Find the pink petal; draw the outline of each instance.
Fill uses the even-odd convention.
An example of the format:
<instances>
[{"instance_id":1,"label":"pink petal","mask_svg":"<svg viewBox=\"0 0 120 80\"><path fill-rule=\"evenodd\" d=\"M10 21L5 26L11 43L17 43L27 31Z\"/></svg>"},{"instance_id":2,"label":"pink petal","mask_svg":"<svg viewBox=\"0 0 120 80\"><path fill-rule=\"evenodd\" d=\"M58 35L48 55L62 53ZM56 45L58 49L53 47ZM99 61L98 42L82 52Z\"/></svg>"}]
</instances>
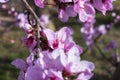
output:
<instances>
[{"instance_id":1,"label":"pink petal","mask_svg":"<svg viewBox=\"0 0 120 80\"><path fill-rule=\"evenodd\" d=\"M69 36L70 38L73 32L70 28L66 27L61 28L57 33L56 32L57 38L58 40L62 42L65 42L67 40L68 42L69 38Z\"/></svg>"},{"instance_id":2,"label":"pink petal","mask_svg":"<svg viewBox=\"0 0 120 80\"><path fill-rule=\"evenodd\" d=\"M79 66L79 70L77 70L82 72L88 70L90 72L94 70L95 66L92 62L86 61L82 60L84 61L80 61ZM82 65L82 66L81 67L81 65Z\"/></svg>"},{"instance_id":3,"label":"pink petal","mask_svg":"<svg viewBox=\"0 0 120 80\"><path fill-rule=\"evenodd\" d=\"M60 9L58 14L58 18L63 22L67 22L69 17L68 18L68 14L62 9Z\"/></svg>"},{"instance_id":4,"label":"pink petal","mask_svg":"<svg viewBox=\"0 0 120 80\"><path fill-rule=\"evenodd\" d=\"M18 80L25 80L25 73L22 71L20 71L18 78Z\"/></svg>"},{"instance_id":5,"label":"pink petal","mask_svg":"<svg viewBox=\"0 0 120 80\"><path fill-rule=\"evenodd\" d=\"M87 21L88 17L88 16L84 9L81 9L79 13L79 20L83 22Z\"/></svg>"},{"instance_id":6,"label":"pink petal","mask_svg":"<svg viewBox=\"0 0 120 80\"><path fill-rule=\"evenodd\" d=\"M44 29L43 31L45 34L47 38L49 44L51 48L54 48L53 43L54 45L54 41L56 41L55 33L51 30L49 29Z\"/></svg>"},{"instance_id":7,"label":"pink petal","mask_svg":"<svg viewBox=\"0 0 120 80\"><path fill-rule=\"evenodd\" d=\"M61 63L64 67L68 64L67 55L66 56L64 52L63 51L60 55L60 59Z\"/></svg>"},{"instance_id":8,"label":"pink petal","mask_svg":"<svg viewBox=\"0 0 120 80\"><path fill-rule=\"evenodd\" d=\"M66 13L70 16L68 17L73 17L77 16L77 13L74 11L72 6L68 6L70 7L66 7Z\"/></svg>"},{"instance_id":9,"label":"pink petal","mask_svg":"<svg viewBox=\"0 0 120 80\"><path fill-rule=\"evenodd\" d=\"M26 62L24 60L20 59L17 59L13 61L12 62L11 64L22 70L26 70L28 66Z\"/></svg>"},{"instance_id":10,"label":"pink petal","mask_svg":"<svg viewBox=\"0 0 120 80\"><path fill-rule=\"evenodd\" d=\"M74 80L89 80L93 75L93 73L86 71L78 75L77 79Z\"/></svg>"},{"instance_id":11,"label":"pink petal","mask_svg":"<svg viewBox=\"0 0 120 80\"><path fill-rule=\"evenodd\" d=\"M84 6L84 8L87 14L95 15L95 11L94 7L90 4L86 3Z\"/></svg>"},{"instance_id":12,"label":"pink petal","mask_svg":"<svg viewBox=\"0 0 120 80\"><path fill-rule=\"evenodd\" d=\"M49 70L48 72L48 76L53 80L64 80L62 74L62 72L60 71Z\"/></svg>"},{"instance_id":13,"label":"pink petal","mask_svg":"<svg viewBox=\"0 0 120 80\"><path fill-rule=\"evenodd\" d=\"M43 71L38 67L40 66L32 66L28 68L25 74L25 80L44 80L43 77L43 73L44 75Z\"/></svg>"},{"instance_id":14,"label":"pink petal","mask_svg":"<svg viewBox=\"0 0 120 80\"><path fill-rule=\"evenodd\" d=\"M105 14L107 9L105 7L102 1L103 0L93 0L93 5L96 9L100 11L104 14Z\"/></svg>"}]
</instances>

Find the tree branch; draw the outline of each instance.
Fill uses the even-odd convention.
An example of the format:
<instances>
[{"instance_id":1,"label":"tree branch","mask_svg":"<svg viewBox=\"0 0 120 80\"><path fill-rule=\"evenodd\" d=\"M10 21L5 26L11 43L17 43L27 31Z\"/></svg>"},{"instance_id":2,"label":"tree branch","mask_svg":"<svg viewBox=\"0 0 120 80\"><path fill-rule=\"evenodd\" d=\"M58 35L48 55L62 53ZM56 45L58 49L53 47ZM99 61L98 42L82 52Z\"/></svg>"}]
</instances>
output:
<instances>
[{"instance_id":1,"label":"tree branch","mask_svg":"<svg viewBox=\"0 0 120 80\"><path fill-rule=\"evenodd\" d=\"M101 49L96 42L95 45L102 57L108 62L112 65L115 66L115 64L111 62L111 60L106 57Z\"/></svg>"},{"instance_id":2,"label":"tree branch","mask_svg":"<svg viewBox=\"0 0 120 80\"><path fill-rule=\"evenodd\" d=\"M94 40L94 43L98 43L97 42L102 35L103 34L99 34ZM81 56L85 54L85 52L86 54L89 49L88 46L85 50L84 48L82 55L81 53Z\"/></svg>"},{"instance_id":3,"label":"tree branch","mask_svg":"<svg viewBox=\"0 0 120 80\"><path fill-rule=\"evenodd\" d=\"M43 29L43 27L40 22L39 18L34 11L30 6L26 0L22 0L22 1L25 5L28 11L30 11L31 15L32 14L36 21L37 25L36 24L37 28L37 53L40 53L40 36L41 38L40 33L41 29Z\"/></svg>"}]
</instances>

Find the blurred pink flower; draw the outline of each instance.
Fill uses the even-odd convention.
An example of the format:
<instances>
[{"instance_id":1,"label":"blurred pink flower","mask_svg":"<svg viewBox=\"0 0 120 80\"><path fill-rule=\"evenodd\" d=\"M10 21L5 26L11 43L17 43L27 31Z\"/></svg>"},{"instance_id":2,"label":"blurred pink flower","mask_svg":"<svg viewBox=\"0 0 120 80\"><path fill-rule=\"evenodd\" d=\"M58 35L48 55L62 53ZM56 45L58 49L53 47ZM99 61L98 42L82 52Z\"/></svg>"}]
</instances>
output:
<instances>
[{"instance_id":1,"label":"blurred pink flower","mask_svg":"<svg viewBox=\"0 0 120 80\"><path fill-rule=\"evenodd\" d=\"M45 27L49 24L50 20L49 22L49 16L44 14L40 17L40 19L41 25Z\"/></svg>"},{"instance_id":2,"label":"blurred pink flower","mask_svg":"<svg viewBox=\"0 0 120 80\"><path fill-rule=\"evenodd\" d=\"M13 44L15 43L15 40L11 39L13 40L10 40L10 43Z\"/></svg>"},{"instance_id":3,"label":"blurred pink flower","mask_svg":"<svg viewBox=\"0 0 120 80\"><path fill-rule=\"evenodd\" d=\"M113 8L112 2L115 0L93 0L93 5L96 9L100 11L105 15L107 10L112 10Z\"/></svg>"},{"instance_id":4,"label":"blurred pink flower","mask_svg":"<svg viewBox=\"0 0 120 80\"><path fill-rule=\"evenodd\" d=\"M44 6L44 0L34 0L35 5L41 8L45 7Z\"/></svg>"},{"instance_id":5,"label":"blurred pink flower","mask_svg":"<svg viewBox=\"0 0 120 80\"><path fill-rule=\"evenodd\" d=\"M0 3L5 3L9 1L10 0L0 0Z\"/></svg>"},{"instance_id":6,"label":"blurred pink flower","mask_svg":"<svg viewBox=\"0 0 120 80\"><path fill-rule=\"evenodd\" d=\"M22 40L25 46L31 51L33 51L34 47L35 47L37 42L36 42L34 38L35 38L32 34L28 34L28 35L22 38Z\"/></svg>"},{"instance_id":7,"label":"blurred pink flower","mask_svg":"<svg viewBox=\"0 0 120 80\"><path fill-rule=\"evenodd\" d=\"M16 22L19 27L23 28L25 25L26 22L27 24L27 18L25 14L23 13L19 13L16 18Z\"/></svg>"}]
</instances>

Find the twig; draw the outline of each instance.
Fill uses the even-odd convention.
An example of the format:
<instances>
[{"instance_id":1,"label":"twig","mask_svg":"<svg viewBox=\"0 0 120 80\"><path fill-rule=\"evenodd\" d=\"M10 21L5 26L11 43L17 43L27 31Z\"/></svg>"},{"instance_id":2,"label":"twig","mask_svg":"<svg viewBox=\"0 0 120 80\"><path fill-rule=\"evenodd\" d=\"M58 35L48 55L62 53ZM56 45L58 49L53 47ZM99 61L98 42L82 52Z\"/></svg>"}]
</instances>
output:
<instances>
[{"instance_id":1,"label":"twig","mask_svg":"<svg viewBox=\"0 0 120 80\"><path fill-rule=\"evenodd\" d=\"M43 27L40 22L39 18L34 11L30 6L26 0L22 0L22 1L25 5L28 11L31 11L29 12L33 15L37 22L37 24L42 30Z\"/></svg>"},{"instance_id":2,"label":"twig","mask_svg":"<svg viewBox=\"0 0 120 80\"><path fill-rule=\"evenodd\" d=\"M113 74L110 80L120 80L120 63L118 63L118 66L117 64L116 69Z\"/></svg>"},{"instance_id":3,"label":"twig","mask_svg":"<svg viewBox=\"0 0 120 80\"><path fill-rule=\"evenodd\" d=\"M100 34L94 39L94 43L98 43L97 42L102 35ZM88 48L84 49L82 54L80 55L83 56L86 52L87 54L87 52L89 48L87 47Z\"/></svg>"},{"instance_id":4,"label":"twig","mask_svg":"<svg viewBox=\"0 0 120 80\"><path fill-rule=\"evenodd\" d=\"M87 54L87 52L89 48L87 46L87 48L83 50L83 53L79 56L83 56L86 52Z\"/></svg>"},{"instance_id":5,"label":"twig","mask_svg":"<svg viewBox=\"0 0 120 80\"><path fill-rule=\"evenodd\" d=\"M99 34L94 40L94 43L97 43L99 39L102 35L103 34ZM87 52L89 48L87 47L83 52L81 55L84 55L86 52L87 54ZM109 23L112 25L110 26L114 26L114 24L116 24L119 20L117 22L111 23L113 22ZM110 29L107 30L110 31ZM107 27L106 26L106 28L107 28Z\"/></svg>"},{"instance_id":6,"label":"twig","mask_svg":"<svg viewBox=\"0 0 120 80\"><path fill-rule=\"evenodd\" d=\"M107 58L104 54L100 47L99 47L97 43L95 43L95 45L102 57L108 62L112 65L115 66L115 64L110 61L111 60Z\"/></svg>"},{"instance_id":7,"label":"twig","mask_svg":"<svg viewBox=\"0 0 120 80\"><path fill-rule=\"evenodd\" d=\"M37 28L37 53L40 53L40 36L41 38L40 34L40 30L43 29L43 26L42 26L38 17L34 11L30 6L26 0L22 0L22 1L25 5L28 11L30 11L31 15L32 14L36 21L37 25L36 24Z\"/></svg>"}]
</instances>

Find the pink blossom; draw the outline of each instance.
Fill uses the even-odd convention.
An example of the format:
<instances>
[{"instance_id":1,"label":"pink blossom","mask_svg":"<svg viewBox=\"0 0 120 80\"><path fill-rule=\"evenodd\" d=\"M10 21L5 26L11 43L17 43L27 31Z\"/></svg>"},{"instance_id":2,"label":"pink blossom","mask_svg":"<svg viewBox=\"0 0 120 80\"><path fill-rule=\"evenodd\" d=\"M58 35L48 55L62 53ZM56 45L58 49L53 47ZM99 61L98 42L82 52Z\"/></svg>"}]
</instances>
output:
<instances>
[{"instance_id":1,"label":"pink blossom","mask_svg":"<svg viewBox=\"0 0 120 80\"><path fill-rule=\"evenodd\" d=\"M44 16L43 14L40 18L41 25L45 27L49 24L50 20L49 22L49 16L44 14Z\"/></svg>"},{"instance_id":2,"label":"pink blossom","mask_svg":"<svg viewBox=\"0 0 120 80\"><path fill-rule=\"evenodd\" d=\"M113 39L110 43L105 46L105 50L108 51L112 50L115 51L117 51L118 47L117 43L116 43ZM111 51L111 52L112 52L112 51Z\"/></svg>"},{"instance_id":3,"label":"pink blossom","mask_svg":"<svg viewBox=\"0 0 120 80\"><path fill-rule=\"evenodd\" d=\"M18 80L25 80L25 75L24 71L20 71L18 78Z\"/></svg>"},{"instance_id":4,"label":"pink blossom","mask_svg":"<svg viewBox=\"0 0 120 80\"><path fill-rule=\"evenodd\" d=\"M95 15L95 10L93 6L89 3L86 2L86 0L75 0L74 3L74 10L78 13L80 21L84 22L88 22L92 20L90 19L93 19Z\"/></svg>"},{"instance_id":5,"label":"pink blossom","mask_svg":"<svg viewBox=\"0 0 120 80\"><path fill-rule=\"evenodd\" d=\"M45 34L48 40L49 44L49 46L53 49L58 48L62 47L60 48L64 48L66 42L73 42L72 39L71 34L74 32L70 31L72 30L66 27L65 27L60 30L56 32L51 31L53 30L48 29L44 29L44 31L43 31Z\"/></svg>"},{"instance_id":6,"label":"pink blossom","mask_svg":"<svg viewBox=\"0 0 120 80\"><path fill-rule=\"evenodd\" d=\"M58 31L55 32L49 29L44 28L42 32L42 34L41 38L47 38L48 44L45 44L52 50L46 49L47 50L42 50L42 47L40 47L40 53L37 53L37 58L35 57L36 55L36 51L34 51L36 43L35 38L33 37L35 37L32 33L28 33L26 37L23 40L24 44L29 48L30 52L30 54L26 61L26 62L20 59L20 60L13 61L12 64L21 69L18 79L19 80L64 80L64 77L76 75L80 75L75 79L77 80L81 79L86 80L84 79L88 80L93 75L92 71L94 70L94 64L91 62L83 60L80 60L80 56L82 52L82 48L80 46L76 45L74 41L73 40L71 35L73 34L72 30L67 27L64 27ZM24 26L25 30L29 30L29 27L25 27Z\"/></svg>"},{"instance_id":7,"label":"pink blossom","mask_svg":"<svg viewBox=\"0 0 120 80\"><path fill-rule=\"evenodd\" d=\"M34 0L35 5L41 8L45 7L44 6L44 0Z\"/></svg>"},{"instance_id":8,"label":"pink blossom","mask_svg":"<svg viewBox=\"0 0 120 80\"><path fill-rule=\"evenodd\" d=\"M28 47L30 51L34 51L33 50L36 44L36 42L34 38L36 38L31 34L26 35L28 36L23 37L23 39L22 40L26 47Z\"/></svg>"},{"instance_id":9,"label":"pink blossom","mask_svg":"<svg viewBox=\"0 0 120 80\"><path fill-rule=\"evenodd\" d=\"M24 60L20 59L15 59L17 60L14 60L11 64L24 71L26 70L28 66L26 62Z\"/></svg>"},{"instance_id":10,"label":"pink blossom","mask_svg":"<svg viewBox=\"0 0 120 80\"><path fill-rule=\"evenodd\" d=\"M66 22L68 21L69 17L74 17L78 14L73 10L73 7L71 6L65 6L67 7L60 8L58 11L58 16L61 21Z\"/></svg>"},{"instance_id":11,"label":"pink blossom","mask_svg":"<svg viewBox=\"0 0 120 80\"><path fill-rule=\"evenodd\" d=\"M30 66L27 70L25 74L25 80L45 80L45 73L43 73L43 71L40 67L35 65L36 66Z\"/></svg>"},{"instance_id":12,"label":"pink blossom","mask_svg":"<svg viewBox=\"0 0 120 80\"><path fill-rule=\"evenodd\" d=\"M5 5L4 3L2 6L3 9L6 9L7 7L6 3Z\"/></svg>"},{"instance_id":13,"label":"pink blossom","mask_svg":"<svg viewBox=\"0 0 120 80\"><path fill-rule=\"evenodd\" d=\"M31 25L27 23L25 23L23 27L23 29L24 29L26 33L32 33L33 31L33 29Z\"/></svg>"},{"instance_id":14,"label":"pink blossom","mask_svg":"<svg viewBox=\"0 0 120 80\"><path fill-rule=\"evenodd\" d=\"M86 44L89 48L91 48L93 44L93 39L94 35L95 31L94 33L93 23L86 23L85 22L84 27L81 28L81 31L85 40Z\"/></svg>"},{"instance_id":15,"label":"pink blossom","mask_svg":"<svg viewBox=\"0 0 120 80\"><path fill-rule=\"evenodd\" d=\"M15 42L15 40L11 39L10 42L12 44L16 43Z\"/></svg>"},{"instance_id":16,"label":"pink blossom","mask_svg":"<svg viewBox=\"0 0 120 80\"><path fill-rule=\"evenodd\" d=\"M16 18L17 25L22 28L23 26L24 28L24 26L27 21L26 22L27 19L25 14L21 13L19 13Z\"/></svg>"},{"instance_id":17,"label":"pink blossom","mask_svg":"<svg viewBox=\"0 0 120 80\"><path fill-rule=\"evenodd\" d=\"M90 72L86 70L87 71L85 71L78 75L78 77L74 80L89 80L93 75L94 74Z\"/></svg>"},{"instance_id":18,"label":"pink blossom","mask_svg":"<svg viewBox=\"0 0 120 80\"><path fill-rule=\"evenodd\" d=\"M5 3L9 1L10 0L0 0L0 3Z\"/></svg>"},{"instance_id":19,"label":"pink blossom","mask_svg":"<svg viewBox=\"0 0 120 80\"><path fill-rule=\"evenodd\" d=\"M59 0L62 2L72 2L72 0Z\"/></svg>"},{"instance_id":20,"label":"pink blossom","mask_svg":"<svg viewBox=\"0 0 120 80\"><path fill-rule=\"evenodd\" d=\"M86 70L90 71L90 72L94 70L94 64L90 62L86 61L80 61L80 56L79 58L80 54L80 53L77 47L75 47L75 46L71 48L67 53L61 52L61 57L60 55L61 62L64 67L65 71L66 74L67 72L67 75L72 75L72 74L84 72Z\"/></svg>"},{"instance_id":21,"label":"pink blossom","mask_svg":"<svg viewBox=\"0 0 120 80\"><path fill-rule=\"evenodd\" d=\"M49 51L45 52L47 51L43 52L41 53L43 54L39 55L43 57L40 59L39 58L37 63L43 68L46 69L53 69L58 71L59 69L59 71L63 70L63 67L60 61L60 59L61 49L56 49L52 52L47 52Z\"/></svg>"},{"instance_id":22,"label":"pink blossom","mask_svg":"<svg viewBox=\"0 0 120 80\"><path fill-rule=\"evenodd\" d=\"M48 71L48 75L50 79L51 80L64 80L62 75L62 71L58 71L50 70Z\"/></svg>"},{"instance_id":23,"label":"pink blossom","mask_svg":"<svg viewBox=\"0 0 120 80\"><path fill-rule=\"evenodd\" d=\"M30 54L26 59L26 61L29 66L33 65L34 57L35 53L31 52Z\"/></svg>"},{"instance_id":24,"label":"pink blossom","mask_svg":"<svg viewBox=\"0 0 120 80\"><path fill-rule=\"evenodd\" d=\"M107 33L107 30L105 25L100 25L97 29L99 32L100 33L104 35Z\"/></svg>"},{"instance_id":25,"label":"pink blossom","mask_svg":"<svg viewBox=\"0 0 120 80\"><path fill-rule=\"evenodd\" d=\"M116 17L117 14L114 12L113 11L111 15L113 16L111 17Z\"/></svg>"},{"instance_id":26,"label":"pink blossom","mask_svg":"<svg viewBox=\"0 0 120 80\"><path fill-rule=\"evenodd\" d=\"M11 64L15 66L16 66L16 68L20 69L20 74L19 72L18 80L25 80L25 73L28 67L27 63L23 60L21 59L17 59L13 61L12 62Z\"/></svg>"},{"instance_id":27,"label":"pink blossom","mask_svg":"<svg viewBox=\"0 0 120 80\"><path fill-rule=\"evenodd\" d=\"M115 0L93 0L93 5L96 9L100 11L105 15L107 10L112 10L113 8L112 2Z\"/></svg>"}]
</instances>

